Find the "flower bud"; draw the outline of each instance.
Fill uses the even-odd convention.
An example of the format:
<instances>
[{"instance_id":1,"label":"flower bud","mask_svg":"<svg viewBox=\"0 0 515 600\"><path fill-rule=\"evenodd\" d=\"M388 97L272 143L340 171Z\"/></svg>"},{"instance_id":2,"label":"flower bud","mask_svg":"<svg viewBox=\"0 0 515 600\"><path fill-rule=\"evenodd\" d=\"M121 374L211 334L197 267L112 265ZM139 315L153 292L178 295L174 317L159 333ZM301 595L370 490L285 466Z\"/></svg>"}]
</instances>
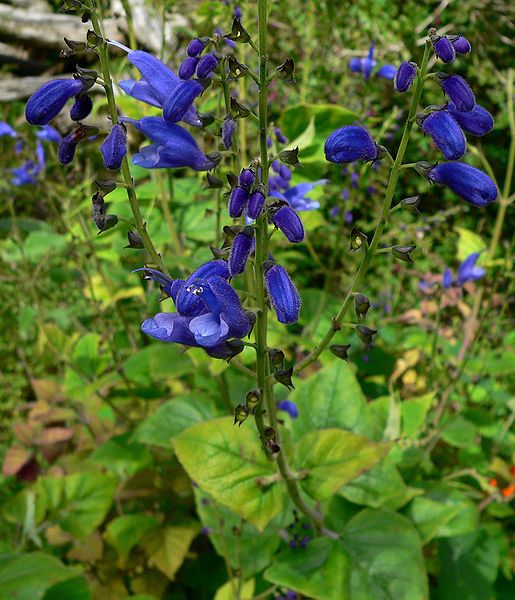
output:
<instances>
[{"instance_id":1,"label":"flower bud","mask_svg":"<svg viewBox=\"0 0 515 600\"><path fill-rule=\"evenodd\" d=\"M498 193L497 187L490 177L480 170L464 163L458 162L452 162L438 164L426 170L426 176L429 181L449 187L452 191L465 200L475 206L480 207L487 205L494 201L497 197Z\"/></svg>"},{"instance_id":2,"label":"flower bud","mask_svg":"<svg viewBox=\"0 0 515 600\"><path fill-rule=\"evenodd\" d=\"M248 73L248 67L237 60L233 55L228 55L228 70L229 70L228 74L230 79L236 79L240 78L244 76Z\"/></svg>"},{"instance_id":3,"label":"flower bud","mask_svg":"<svg viewBox=\"0 0 515 600\"><path fill-rule=\"evenodd\" d=\"M234 419L234 425L238 424L238 426L242 426L240 425L247 419L249 412L245 405L240 404L235 408Z\"/></svg>"},{"instance_id":4,"label":"flower bud","mask_svg":"<svg viewBox=\"0 0 515 600\"><path fill-rule=\"evenodd\" d=\"M120 124L117 124L112 127L111 131L102 144L100 149L103 157L104 166L110 170L115 170L119 169L127 152L127 134L125 126Z\"/></svg>"},{"instance_id":5,"label":"flower bud","mask_svg":"<svg viewBox=\"0 0 515 600\"><path fill-rule=\"evenodd\" d=\"M241 339L233 339L224 342L215 346L209 347L205 347L204 349L208 355L214 358L226 360L229 363L232 359L243 351L245 347Z\"/></svg>"},{"instance_id":6,"label":"flower bud","mask_svg":"<svg viewBox=\"0 0 515 600\"><path fill-rule=\"evenodd\" d=\"M370 346L373 340L373 336L377 333L377 330L372 329L363 325L356 325L356 332L359 337L363 341L367 348Z\"/></svg>"},{"instance_id":7,"label":"flower bud","mask_svg":"<svg viewBox=\"0 0 515 600\"><path fill-rule=\"evenodd\" d=\"M225 185L221 179L210 173L207 173L206 178L206 189L214 189L221 188Z\"/></svg>"},{"instance_id":8,"label":"flower bud","mask_svg":"<svg viewBox=\"0 0 515 600\"><path fill-rule=\"evenodd\" d=\"M420 199L421 199L420 195L416 195L418 196L414 196L406 198L401 200L401 206L406 210L411 211L418 212L418 207L420 203Z\"/></svg>"},{"instance_id":9,"label":"flower bud","mask_svg":"<svg viewBox=\"0 0 515 600\"><path fill-rule=\"evenodd\" d=\"M349 252L354 252L358 250L363 247L368 249L368 240L367 236L356 228L353 228L351 234Z\"/></svg>"},{"instance_id":10,"label":"flower bud","mask_svg":"<svg viewBox=\"0 0 515 600\"><path fill-rule=\"evenodd\" d=\"M288 205L281 206L281 207L271 215L271 222L279 229L280 229L288 240L293 243L299 243L303 241L305 233L301 220L295 210Z\"/></svg>"},{"instance_id":11,"label":"flower bud","mask_svg":"<svg viewBox=\"0 0 515 600\"><path fill-rule=\"evenodd\" d=\"M188 45L186 50L188 57L196 57L203 51L207 44L207 40L205 39L194 38Z\"/></svg>"},{"instance_id":12,"label":"flower bud","mask_svg":"<svg viewBox=\"0 0 515 600\"><path fill-rule=\"evenodd\" d=\"M260 190L256 190L250 194L247 206L247 212L248 216L252 219L256 219L262 214L265 204L265 196Z\"/></svg>"},{"instance_id":13,"label":"flower bud","mask_svg":"<svg viewBox=\"0 0 515 600\"><path fill-rule=\"evenodd\" d=\"M354 304L355 310L358 320L362 317L366 319L367 314L371 306L370 302L367 296L361 293L357 293L354 298Z\"/></svg>"},{"instance_id":14,"label":"flower bud","mask_svg":"<svg viewBox=\"0 0 515 600\"><path fill-rule=\"evenodd\" d=\"M454 49L457 54L461 54L463 55L468 54L471 50L471 45L469 41L462 35L456 36L450 36L449 38Z\"/></svg>"},{"instance_id":15,"label":"flower bud","mask_svg":"<svg viewBox=\"0 0 515 600\"><path fill-rule=\"evenodd\" d=\"M181 79L186 80L191 78L195 73L199 59L195 57L188 56L181 64L179 68L178 74Z\"/></svg>"},{"instance_id":16,"label":"flower bud","mask_svg":"<svg viewBox=\"0 0 515 600\"><path fill-rule=\"evenodd\" d=\"M275 127L274 129L274 133L279 144L284 144L288 143L288 139L284 136L280 128L279 127Z\"/></svg>"},{"instance_id":17,"label":"flower bud","mask_svg":"<svg viewBox=\"0 0 515 600\"><path fill-rule=\"evenodd\" d=\"M223 122L221 131L222 137L222 142L226 150L230 149L233 144L233 136L236 129L236 121L230 117L226 117Z\"/></svg>"},{"instance_id":18,"label":"flower bud","mask_svg":"<svg viewBox=\"0 0 515 600\"><path fill-rule=\"evenodd\" d=\"M84 82L80 79L57 79L45 83L28 100L25 110L26 121L32 125L46 125L61 111L68 100L77 95L84 89Z\"/></svg>"},{"instance_id":19,"label":"flower bud","mask_svg":"<svg viewBox=\"0 0 515 600\"><path fill-rule=\"evenodd\" d=\"M231 249L228 262L230 275L233 276L244 272L248 258L252 250L254 239L254 228L246 225L235 237Z\"/></svg>"},{"instance_id":20,"label":"flower bud","mask_svg":"<svg viewBox=\"0 0 515 600\"><path fill-rule=\"evenodd\" d=\"M332 353L333 354L339 358L348 361L349 357L348 356L348 352L351 346L351 344L343 345L332 344L329 349Z\"/></svg>"},{"instance_id":21,"label":"flower bud","mask_svg":"<svg viewBox=\"0 0 515 600\"><path fill-rule=\"evenodd\" d=\"M451 114L446 111L440 110L425 116L420 124L422 131L426 134L431 136L434 142L441 152L446 160L457 160L463 156L467 147L465 135L460 127Z\"/></svg>"},{"instance_id":22,"label":"flower bud","mask_svg":"<svg viewBox=\"0 0 515 600\"><path fill-rule=\"evenodd\" d=\"M412 260L411 253L417 247L414 245L406 246L398 245L392 247L391 251L394 256L400 260L406 262L410 263L414 263L413 258Z\"/></svg>"},{"instance_id":23,"label":"flower bud","mask_svg":"<svg viewBox=\"0 0 515 600\"><path fill-rule=\"evenodd\" d=\"M299 410L297 406L293 401L289 400L282 400L277 403L277 409L288 413L292 419L296 419L299 415Z\"/></svg>"},{"instance_id":24,"label":"flower bud","mask_svg":"<svg viewBox=\"0 0 515 600\"><path fill-rule=\"evenodd\" d=\"M324 148L326 159L330 162L340 164L353 162L358 160L373 161L378 157L378 150L377 145L367 130L359 126L344 126L332 132L325 142Z\"/></svg>"},{"instance_id":25,"label":"flower bud","mask_svg":"<svg viewBox=\"0 0 515 600\"><path fill-rule=\"evenodd\" d=\"M248 191L239 186L235 186L231 192L229 197L228 208L229 215L233 218L240 217L247 203L249 196Z\"/></svg>"},{"instance_id":26,"label":"flower bud","mask_svg":"<svg viewBox=\"0 0 515 600\"><path fill-rule=\"evenodd\" d=\"M90 96L86 94L77 96L73 105L70 111L70 116L71 120L75 121L79 121L84 119L90 114L93 107L93 102Z\"/></svg>"},{"instance_id":27,"label":"flower bud","mask_svg":"<svg viewBox=\"0 0 515 600\"><path fill-rule=\"evenodd\" d=\"M240 186L246 189L248 189L254 184L255 178L253 171L250 169L242 169L240 173L238 181Z\"/></svg>"},{"instance_id":28,"label":"flower bud","mask_svg":"<svg viewBox=\"0 0 515 600\"><path fill-rule=\"evenodd\" d=\"M463 130L472 135L480 137L485 135L494 129L494 120L491 114L484 108L477 103L471 111L464 112L457 110L456 106L451 102L449 102L446 109L458 123Z\"/></svg>"},{"instance_id":29,"label":"flower bud","mask_svg":"<svg viewBox=\"0 0 515 600\"><path fill-rule=\"evenodd\" d=\"M291 378L293 374L293 367L286 369L279 369L274 372L274 377L276 381L280 383L286 387L290 390L295 389Z\"/></svg>"},{"instance_id":30,"label":"flower bud","mask_svg":"<svg viewBox=\"0 0 515 600\"><path fill-rule=\"evenodd\" d=\"M128 237L128 246L124 247L126 248L142 249L144 246L143 242L138 232L132 231L128 231L127 235Z\"/></svg>"},{"instance_id":31,"label":"flower bud","mask_svg":"<svg viewBox=\"0 0 515 600\"><path fill-rule=\"evenodd\" d=\"M405 61L400 65L395 74L393 82L394 84L394 89L398 92L403 93L409 90L417 74L416 63L412 62Z\"/></svg>"},{"instance_id":32,"label":"flower bud","mask_svg":"<svg viewBox=\"0 0 515 600\"><path fill-rule=\"evenodd\" d=\"M179 121L183 118L195 99L205 88L199 82L191 80L184 80L176 86L164 103L163 110L163 116L166 121L173 122Z\"/></svg>"},{"instance_id":33,"label":"flower bud","mask_svg":"<svg viewBox=\"0 0 515 600\"><path fill-rule=\"evenodd\" d=\"M206 79L215 70L218 65L219 61L219 57L211 52L202 57L199 61L196 70L196 76L200 79Z\"/></svg>"},{"instance_id":34,"label":"flower bud","mask_svg":"<svg viewBox=\"0 0 515 600\"><path fill-rule=\"evenodd\" d=\"M475 103L475 97L470 87L463 77L456 75L449 75L442 73L437 73L437 79L442 89L454 104L459 111L466 112L473 110Z\"/></svg>"},{"instance_id":35,"label":"flower bud","mask_svg":"<svg viewBox=\"0 0 515 600\"><path fill-rule=\"evenodd\" d=\"M259 389L255 388L248 391L246 395L246 407L248 411L252 411L257 407L261 400L261 394Z\"/></svg>"},{"instance_id":36,"label":"flower bud","mask_svg":"<svg viewBox=\"0 0 515 600\"><path fill-rule=\"evenodd\" d=\"M456 57L456 53L455 49L449 40L446 36L437 37L433 42L433 48L436 55L442 62L447 63L452 63Z\"/></svg>"},{"instance_id":37,"label":"flower bud","mask_svg":"<svg viewBox=\"0 0 515 600\"><path fill-rule=\"evenodd\" d=\"M93 128L82 125L80 125L61 140L58 147L58 158L62 165L69 164L73 159L78 143L84 139Z\"/></svg>"},{"instance_id":38,"label":"flower bud","mask_svg":"<svg viewBox=\"0 0 515 600\"><path fill-rule=\"evenodd\" d=\"M287 272L285 268L278 264L274 264L265 272L265 280L270 302L276 314L279 321L283 323L294 323L299 319L301 304L301 298L293 282Z\"/></svg>"}]
</instances>

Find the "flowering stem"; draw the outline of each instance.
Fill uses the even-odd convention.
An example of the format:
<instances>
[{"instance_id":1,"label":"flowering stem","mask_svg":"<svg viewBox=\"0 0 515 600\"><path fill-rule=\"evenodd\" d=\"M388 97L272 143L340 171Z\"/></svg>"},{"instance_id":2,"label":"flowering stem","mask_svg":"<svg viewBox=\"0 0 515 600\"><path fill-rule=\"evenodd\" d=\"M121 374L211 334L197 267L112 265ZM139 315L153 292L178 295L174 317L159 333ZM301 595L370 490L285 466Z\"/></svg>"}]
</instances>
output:
<instances>
[{"instance_id":1,"label":"flowering stem","mask_svg":"<svg viewBox=\"0 0 515 600\"><path fill-rule=\"evenodd\" d=\"M148 234L145 224L142 217L127 157L126 155L122 160L121 170L136 228L146 250L154 264L164 273L169 275L168 271ZM103 37L101 25L94 8L92 0L87 0L87 4L90 11L90 17L94 32L104 40L98 47L98 52L103 78L109 112L113 125L118 123L118 116L111 75L109 65L109 60L107 44Z\"/></svg>"},{"instance_id":2,"label":"flowering stem","mask_svg":"<svg viewBox=\"0 0 515 600\"><path fill-rule=\"evenodd\" d=\"M414 123L414 119L423 89L426 71L431 49L431 42L427 40L418 78L415 87L409 112L399 147L390 174L383 204L381 215L377 223L371 243L340 309L334 320L336 324L340 324L351 304L354 293L358 291L361 286L377 248L386 225L403 160ZM298 373L313 363L327 347L337 331L332 324L320 343L308 355L295 366L294 372Z\"/></svg>"}]
</instances>

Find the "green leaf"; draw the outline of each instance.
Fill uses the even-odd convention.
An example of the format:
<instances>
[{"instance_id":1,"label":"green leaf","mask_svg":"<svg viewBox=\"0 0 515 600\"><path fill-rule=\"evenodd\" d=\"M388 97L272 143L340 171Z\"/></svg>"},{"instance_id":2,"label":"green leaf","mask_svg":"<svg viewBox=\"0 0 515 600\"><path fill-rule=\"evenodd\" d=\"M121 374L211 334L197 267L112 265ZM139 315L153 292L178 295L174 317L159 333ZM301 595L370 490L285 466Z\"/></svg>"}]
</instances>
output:
<instances>
[{"instance_id":1,"label":"green leaf","mask_svg":"<svg viewBox=\"0 0 515 600\"><path fill-rule=\"evenodd\" d=\"M119 436L114 436L102 445L96 449L90 457L91 461L102 466L124 478L131 476L148 466L152 463L152 454L146 446L130 441L130 434L126 433Z\"/></svg>"},{"instance_id":2,"label":"green leaf","mask_svg":"<svg viewBox=\"0 0 515 600\"><path fill-rule=\"evenodd\" d=\"M387 458L367 472L345 485L339 492L342 496L351 502L375 508L388 508L392 510L397 510L411 500L415 495L424 493L423 491L407 486L389 456Z\"/></svg>"},{"instance_id":3,"label":"green leaf","mask_svg":"<svg viewBox=\"0 0 515 600\"><path fill-rule=\"evenodd\" d=\"M124 370L127 376L132 380L141 385L147 385L154 381L168 380L191 372L192 367L192 363L186 352L185 354L178 344L153 344L133 354L124 362Z\"/></svg>"},{"instance_id":4,"label":"green leaf","mask_svg":"<svg viewBox=\"0 0 515 600\"><path fill-rule=\"evenodd\" d=\"M390 600L395 599L426 600L428 596L426 573L420 539L416 530L409 520L397 513L384 510L365 509L349 521L342 535L343 545L352 558L351 600Z\"/></svg>"},{"instance_id":5,"label":"green leaf","mask_svg":"<svg viewBox=\"0 0 515 600\"><path fill-rule=\"evenodd\" d=\"M54 585L45 592L43 600L91 600L91 595L84 577L76 577L60 582Z\"/></svg>"},{"instance_id":6,"label":"green leaf","mask_svg":"<svg viewBox=\"0 0 515 600\"><path fill-rule=\"evenodd\" d=\"M460 448L476 447L477 443L478 430L477 426L460 415L458 415L447 424L443 426L441 436L444 441L453 446Z\"/></svg>"},{"instance_id":7,"label":"green leaf","mask_svg":"<svg viewBox=\"0 0 515 600\"><path fill-rule=\"evenodd\" d=\"M88 333L79 339L73 350L72 359L75 364L75 370L89 378L93 378L101 369L105 361L100 356L99 348L100 344L100 335L96 333Z\"/></svg>"},{"instance_id":8,"label":"green leaf","mask_svg":"<svg viewBox=\"0 0 515 600\"><path fill-rule=\"evenodd\" d=\"M0 566L0 600L35 600L42 599L46 591L56 584L77 577L77 570L64 566L57 558L41 552L36 552L2 559Z\"/></svg>"},{"instance_id":9,"label":"green leaf","mask_svg":"<svg viewBox=\"0 0 515 600\"><path fill-rule=\"evenodd\" d=\"M457 258L460 262L465 260L470 254L484 251L486 248L486 244L478 234L464 228L456 227L456 230L459 236L457 250ZM484 257L480 256L478 260L478 264L484 264Z\"/></svg>"},{"instance_id":10,"label":"green leaf","mask_svg":"<svg viewBox=\"0 0 515 600\"><path fill-rule=\"evenodd\" d=\"M3 243L1 249L1 256L5 262L12 262L16 263L27 259L31 262L38 263L51 256L63 252L68 244L68 239L66 235L48 231L31 231L24 240L23 245L23 252L17 243L10 239Z\"/></svg>"},{"instance_id":11,"label":"green leaf","mask_svg":"<svg viewBox=\"0 0 515 600\"><path fill-rule=\"evenodd\" d=\"M258 484L258 479L270 477L276 473L273 462L268 461L262 449L257 432L247 423L242 427L234 427L232 417L225 417L193 425L173 440L173 446L180 461L190 477L203 489L213 496L213 498L256 526L259 531L263 531L268 522L282 510L285 493L282 483L275 482L263 487Z\"/></svg>"},{"instance_id":12,"label":"green leaf","mask_svg":"<svg viewBox=\"0 0 515 600\"><path fill-rule=\"evenodd\" d=\"M363 416L365 412L366 400L353 372L349 364L340 360L335 360L306 381L290 395L290 399L296 403L299 409L299 416L292 424L294 435L298 437L317 429L337 428L361 431L364 426Z\"/></svg>"},{"instance_id":13,"label":"green leaf","mask_svg":"<svg viewBox=\"0 0 515 600\"><path fill-rule=\"evenodd\" d=\"M422 396L402 401L401 406L402 432L408 437L414 437L422 428L424 424L426 416L431 407L435 397L435 393L431 392Z\"/></svg>"},{"instance_id":14,"label":"green leaf","mask_svg":"<svg viewBox=\"0 0 515 600\"><path fill-rule=\"evenodd\" d=\"M265 579L277 585L293 589L308 597L323 600L350 600L349 586L351 565L349 557L339 541L326 538L317 538L310 542L305 549L287 549L276 557L273 563L264 573Z\"/></svg>"},{"instance_id":15,"label":"green leaf","mask_svg":"<svg viewBox=\"0 0 515 600\"><path fill-rule=\"evenodd\" d=\"M438 544L439 576L439 584L438 588L440 600L491 600L493 596L493 584L496 580L499 563L499 550L496 542L485 530L481 529L466 535L440 540Z\"/></svg>"},{"instance_id":16,"label":"green leaf","mask_svg":"<svg viewBox=\"0 0 515 600\"><path fill-rule=\"evenodd\" d=\"M107 526L105 538L117 551L120 556L127 557L131 549L140 542L140 541L149 530L159 527L159 521L150 515L143 513L137 514L123 515L112 520Z\"/></svg>"},{"instance_id":17,"label":"green leaf","mask_svg":"<svg viewBox=\"0 0 515 600\"><path fill-rule=\"evenodd\" d=\"M38 496L37 501L49 510L48 520L59 525L63 530L80 539L86 538L103 520L111 505L115 494L117 480L111 475L83 472L59 478L46 477L38 480Z\"/></svg>"},{"instance_id":18,"label":"green leaf","mask_svg":"<svg viewBox=\"0 0 515 600\"><path fill-rule=\"evenodd\" d=\"M196 503L197 513L203 525L209 531L209 538L218 554L227 559L234 569L240 569L247 578L261 571L269 565L280 542L280 530L285 524L283 515L276 515L261 534L251 523L242 521L241 517L225 507L217 503L201 489L195 487L194 492ZM238 535L234 534L237 529Z\"/></svg>"},{"instance_id":19,"label":"green leaf","mask_svg":"<svg viewBox=\"0 0 515 600\"><path fill-rule=\"evenodd\" d=\"M296 464L298 471L307 470L308 474L301 482L303 489L312 497L319 500L326 500L347 482L357 477L375 465L387 454L391 447L391 443L375 443L363 436L337 429L327 429L306 434L300 441L296 450Z\"/></svg>"},{"instance_id":20,"label":"green leaf","mask_svg":"<svg viewBox=\"0 0 515 600\"><path fill-rule=\"evenodd\" d=\"M315 134L315 120L314 115L310 120L308 125L304 131L292 142L287 145L293 148L297 148L302 151L305 148L309 147L314 142Z\"/></svg>"},{"instance_id":21,"label":"green leaf","mask_svg":"<svg viewBox=\"0 0 515 600\"><path fill-rule=\"evenodd\" d=\"M182 564L185 558L191 544L197 532L196 526L180 526L170 527L161 527L148 533L142 541L140 545L144 548L149 560L149 566L154 566L167 576L170 580L174 579L175 574Z\"/></svg>"},{"instance_id":22,"label":"green leaf","mask_svg":"<svg viewBox=\"0 0 515 600\"><path fill-rule=\"evenodd\" d=\"M237 598L254 598L255 583L254 579L250 579L242 583L240 593L237 597L233 590L237 590L238 580L227 581L222 587L220 587L217 591L213 600L237 600Z\"/></svg>"},{"instance_id":23,"label":"green leaf","mask_svg":"<svg viewBox=\"0 0 515 600\"><path fill-rule=\"evenodd\" d=\"M459 505L444 504L425 497L418 497L413 499L406 511L406 515L412 520L420 534L423 544L426 544L435 537L441 537L445 527L458 513L460 509Z\"/></svg>"},{"instance_id":24,"label":"green leaf","mask_svg":"<svg viewBox=\"0 0 515 600\"><path fill-rule=\"evenodd\" d=\"M162 405L139 425L134 433L133 439L139 442L171 449L171 439L195 423L213 418L215 410L213 404L209 399L198 394L178 396Z\"/></svg>"}]
</instances>

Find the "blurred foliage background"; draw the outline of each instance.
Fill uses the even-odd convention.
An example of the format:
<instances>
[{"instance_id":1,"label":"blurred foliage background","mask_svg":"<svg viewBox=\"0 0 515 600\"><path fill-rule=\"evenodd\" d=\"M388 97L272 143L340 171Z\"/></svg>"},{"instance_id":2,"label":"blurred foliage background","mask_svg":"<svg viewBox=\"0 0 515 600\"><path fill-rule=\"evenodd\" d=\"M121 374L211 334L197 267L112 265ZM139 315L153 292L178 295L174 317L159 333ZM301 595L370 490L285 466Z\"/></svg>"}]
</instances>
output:
<instances>
[{"instance_id":1,"label":"blurred foliage background","mask_svg":"<svg viewBox=\"0 0 515 600\"><path fill-rule=\"evenodd\" d=\"M487 261L501 203L475 210L444 188L432 186L412 171L403 171L396 199L422 194L420 214L397 210L384 239L385 245L416 243L415 264L403 263L386 254L374 263L364 289L373 304L367 321L380 332L369 352L350 329L340 331L337 343L352 343L349 364L330 355L304 372L294 391L278 390L278 399L291 399L300 409L298 420L283 414L284 428L296 440L313 429L340 427L378 442L397 442L383 462L320 502L346 547L346 559L324 538L309 541L304 556L289 547L293 532L304 526L289 506L265 516L248 515L252 495L227 497L200 484L211 459L207 455L184 471L191 427L201 427L209 440L211 420L230 415L252 385L253 354L250 347L231 364L210 359L200 350L155 343L138 331L142 320L160 310L174 310L170 299L160 302L160 290L131 271L146 264L145 250L127 247L131 216L123 187L108 195L109 210L119 217L116 227L99 235L91 217L92 180L111 178L91 144L82 144L71 166L58 165L55 144L44 141L46 167L31 184L12 185L12 170L35 156L36 132L24 122L22 99L0 104L0 119L14 126L19 138L0 137L2 177L0 181L0 454L4 465L0 483L0 599L140 599L233 598L236 579L243 585L238 598L346 598L338 574L349 571L353 599L507 600L513 598L515 556L513 547L515 335L511 327L513 212L508 207L493 256ZM427 27L468 36L474 52L453 65L471 84L478 102L495 115L495 130L484 139L470 139L466 162L483 168L485 156L500 186L502 203L510 203L512 189L504 189L511 139L508 96L512 93L513 5L503 1L427 2L271 0L270 5L270 62L275 67L290 55L295 59L297 84L289 87L274 79L270 93L270 118L291 141L300 139L302 168L295 171L294 182L327 178L329 183L310 194L322 208L302 213L308 240L296 248L276 241L274 251L292 275L304 299L300 322L286 329L272 319L269 344L284 349L289 363L302 356L327 330L360 260L347 249L352 226L370 233L377 218L388 174L387 166L342 169L323 160L323 141L334 128L361 119L390 150L396 149L407 106L388 81L373 77L367 82L347 68L350 57L366 55L372 39L381 64L420 59ZM152 239L175 277L208 260L217 239L217 190L205 189L205 176L186 170L150 171L134 167L138 196ZM229 31L234 6L213 0L198 2L152 2L153 8L173 26L162 47L162 58L176 71L190 37ZM443 291L440 284L445 267L455 268L474 251L487 274L481 281ZM71 73L75 59L60 60L56 49L26 48L41 73ZM413 135L406 162L439 159L430 139ZM238 129L244 164L259 152L253 124ZM26 77L27 63L4 60L0 80ZM237 80L238 97L252 106L258 99L251 80ZM141 103L120 94L119 109L130 117L142 116ZM240 2L245 27L255 34L256 3ZM131 71L120 53L112 55L115 80ZM203 134L206 152L218 149L218 133L213 126ZM220 109L213 92L202 98L202 111ZM423 104L441 103L441 94L429 85ZM92 122L106 122L103 102L96 101ZM324 566L327 579L302 569L311 562ZM235 50L241 62L256 60L246 47ZM55 126L64 133L71 124L59 116ZM242 435L252 441L251 422ZM130 143L135 150L142 140L134 136Z\"/></svg>"}]
</instances>

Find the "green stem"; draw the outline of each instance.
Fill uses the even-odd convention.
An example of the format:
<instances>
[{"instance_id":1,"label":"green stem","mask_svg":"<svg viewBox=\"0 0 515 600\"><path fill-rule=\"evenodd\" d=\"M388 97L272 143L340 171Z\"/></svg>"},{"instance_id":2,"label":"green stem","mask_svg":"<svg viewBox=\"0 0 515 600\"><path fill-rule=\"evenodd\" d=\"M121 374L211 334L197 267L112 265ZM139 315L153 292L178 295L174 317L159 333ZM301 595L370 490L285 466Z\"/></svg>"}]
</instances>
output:
<instances>
[{"instance_id":1,"label":"green stem","mask_svg":"<svg viewBox=\"0 0 515 600\"><path fill-rule=\"evenodd\" d=\"M380 217L376 225L375 231L370 245L339 311L335 318L336 324L340 324L351 304L354 293L358 291L361 286L377 248L387 222L392 201L396 188L403 160L414 123L413 117L416 113L423 89L426 70L432 44L427 40L419 75L417 79L408 116L401 141L390 174ZM332 325L316 348L295 366L294 372L298 373L313 363L328 346L337 331Z\"/></svg>"},{"instance_id":2,"label":"green stem","mask_svg":"<svg viewBox=\"0 0 515 600\"><path fill-rule=\"evenodd\" d=\"M141 238L144 246L152 261L164 273L169 275L168 271L151 240L142 217L127 157L126 155L122 161L121 170L126 187L127 194L137 231ZM118 116L111 75L109 65L109 60L107 43L105 41L98 47L98 51L110 117L113 124L118 124ZM92 0L87 0L87 4L90 11L93 29L97 35L103 38L102 28L94 7Z\"/></svg>"}]
</instances>

